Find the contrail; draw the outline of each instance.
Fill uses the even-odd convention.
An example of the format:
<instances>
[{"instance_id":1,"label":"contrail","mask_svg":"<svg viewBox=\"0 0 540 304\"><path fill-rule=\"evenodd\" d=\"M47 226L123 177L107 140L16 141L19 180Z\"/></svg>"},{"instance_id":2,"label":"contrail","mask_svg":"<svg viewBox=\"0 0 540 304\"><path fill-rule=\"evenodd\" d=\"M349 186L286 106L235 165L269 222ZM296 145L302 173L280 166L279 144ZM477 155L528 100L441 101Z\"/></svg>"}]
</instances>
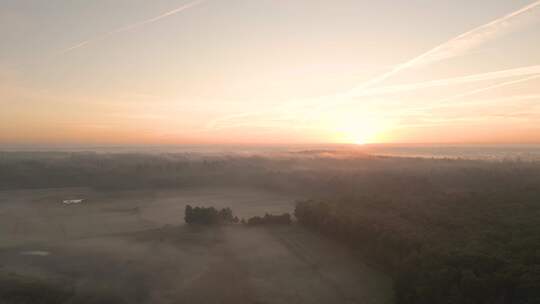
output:
<instances>
[{"instance_id":1,"label":"contrail","mask_svg":"<svg viewBox=\"0 0 540 304\"><path fill-rule=\"evenodd\" d=\"M404 63L398 65L388 72L374 78L354 89L349 93L353 95L357 92L361 91L385 80L405 69L415 66L429 63L457 56L474 47L482 43L487 41L500 33L500 31L510 26L512 19L523 15L540 6L540 0L539 0L518 10L459 35Z\"/></svg>"},{"instance_id":2,"label":"contrail","mask_svg":"<svg viewBox=\"0 0 540 304\"><path fill-rule=\"evenodd\" d=\"M195 0L172 10L161 14L155 17L122 27L103 34L94 38L83 41L76 44L61 51L60 53L63 54L67 53L85 46L91 43L105 39L113 35L133 30L140 27L153 23L162 19L179 13L188 9L200 5L207 0Z\"/></svg>"},{"instance_id":3,"label":"contrail","mask_svg":"<svg viewBox=\"0 0 540 304\"><path fill-rule=\"evenodd\" d=\"M385 94L395 92L402 90L410 90L421 89L427 87L448 85L524 75L529 75L538 73L539 66L534 66L516 69L483 74L473 75L451 79L438 80L429 82L367 90L371 87L387 79L404 70L412 67L418 65L430 63L457 56L480 44L485 42L499 34L503 29L507 29L516 18L521 16L540 6L540 0L534 2L518 10L461 34L404 63L397 65L389 71L370 80L353 89L346 92L323 96L313 99L304 105L315 107L315 111L309 111L309 114L303 120L309 119L316 112L320 110L326 105L333 105L340 104L344 102L336 102L336 99L348 99L352 97L364 96L374 94ZM254 112L244 113L219 118L210 123L207 128L212 129L221 128L222 125L234 125L234 120L255 116L264 115L266 111L259 110ZM282 105L278 108L285 109L289 109L294 102ZM294 110L290 108L289 115Z\"/></svg>"},{"instance_id":4,"label":"contrail","mask_svg":"<svg viewBox=\"0 0 540 304\"><path fill-rule=\"evenodd\" d=\"M435 87L440 87L503 79L506 78L514 78L520 76L525 76L516 80L512 80L476 89L463 93L436 101L435 103L445 102L489 90L505 86L538 78L540 78L540 64L532 66L510 69L451 78L401 85L383 87L365 90L360 96L364 97L390 94L427 89ZM236 127L239 122L249 118L259 120L266 116L271 115L269 111L260 110L251 112L237 114L221 117L208 123L206 128L210 130L220 129L233 126ZM289 113L289 116L303 106L309 106L309 104L299 105L295 108L288 104L283 106L272 109L276 112L282 112L279 117L284 117L284 113ZM344 101L333 103L333 105L344 103Z\"/></svg>"},{"instance_id":5,"label":"contrail","mask_svg":"<svg viewBox=\"0 0 540 304\"><path fill-rule=\"evenodd\" d=\"M355 97L365 97L390 94L427 89L435 87L440 87L460 85L471 83L511 78L522 76L521 78L502 82L497 84L487 86L436 101L435 103L441 103L493 89L538 78L540 78L540 65L534 65L523 67L496 71L443 79L414 83L374 88L364 90L361 95ZM238 126L239 122L250 118L259 120L266 116L271 115L269 111L260 110L251 112L237 114L221 117L208 123L206 129L213 130ZM288 103L273 109L274 112L281 112L280 117L284 117L284 115L294 116L294 112L298 112L299 108L311 106L308 104L297 104L296 107ZM340 102L334 102L333 105L345 103L345 101ZM330 95L321 98L333 97L335 95ZM293 116L288 118L294 120ZM347 102L352 102L348 99Z\"/></svg>"},{"instance_id":6,"label":"contrail","mask_svg":"<svg viewBox=\"0 0 540 304\"><path fill-rule=\"evenodd\" d=\"M516 23L516 19L533 10L540 6L540 0L538 0L520 9L480 26L459 35L402 64L396 65L393 69L366 82L357 87L345 92L337 94L330 101L324 100L318 104L314 104L315 109L304 117L311 117L317 112L322 110L327 107L334 106L343 103L334 101L337 99L345 99L352 98L364 95L366 90L388 79L404 70L415 66L427 64L458 56L475 47L497 36L504 30Z\"/></svg>"},{"instance_id":7,"label":"contrail","mask_svg":"<svg viewBox=\"0 0 540 304\"><path fill-rule=\"evenodd\" d=\"M371 89L366 89L361 95L357 95L354 97L392 94L402 92L426 89L434 87L450 86L491 80L495 80L505 78L510 78L520 76L540 74L540 65L534 65L523 67L497 71L450 78L429 81L416 83L380 87Z\"/></svg>"},{"instance_id":8,"label":"contrail","mask_svg":"<svg viewBox=\"0 0 540 304\"><path fill-rule=\"evenodd\" d=\"M499 98L495 98L475 100L468 100L455 102L451 103L441 104L435 104L427 106L422 106L410 108L397 114L389 115L394 117L399 116L415 115L434 116L430 111L441 109L447 109L455 107L471 106L482 105L490 105L502 103L510 104L518 102L527 101L535 101L535 102L540 100L540 94L531 94L529 95L518 95L509 97Z\"/></svg>"},{"instance_id":9,"label":"contrail","mask_svg":"<svg viewBox=\"0 0 540 304\"><path fill-rule=\"evenodd\" d=\"M431 110L441 108L446 108L455 106L459 106L475 104L504 102L509 102L525 100L540 100L540 94L525 95L521 95L503 98L492 98L488 100L478 101L466 101L449 103L453 101L487 91L520 83L529 81L540 78L540 75L533 75L513 80L507 81L471 90L455 95L436 100L429 105L411 108L414 111L420 111Z\"/></svg>"},{"instance_id":10,"label":"contrail","mask_svg":"<svg viewBox=\"0 0 540 304\"><path fill-rule=\"evenodd\" d=\"M435 103L443 103L454 100L473 95L479 93L494 89L503 87L523 82L526 82L531 80L540 78L540 75L535 75L529 76L515 80L508 81L501 83L496 84L481 88L479 88L469 91L456 95L439 100Z\"/></svg>"}]
</instances>

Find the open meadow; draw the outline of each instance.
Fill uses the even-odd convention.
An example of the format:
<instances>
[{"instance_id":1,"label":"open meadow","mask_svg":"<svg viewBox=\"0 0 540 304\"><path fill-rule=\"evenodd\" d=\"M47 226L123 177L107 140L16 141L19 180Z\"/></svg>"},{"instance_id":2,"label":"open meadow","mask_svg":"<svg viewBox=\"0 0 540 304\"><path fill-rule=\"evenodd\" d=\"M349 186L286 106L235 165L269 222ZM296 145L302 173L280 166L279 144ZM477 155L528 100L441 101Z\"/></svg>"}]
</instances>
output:
<instances>
[{"instance_id":1,"label":"open meadow","mask_svg":"<svg viewBox=\"0 0 540 304\"><path fill-rule=\"evenodd\" d=\"M243 188L198 188L186 190L137 190L108 192L84 188L51 188L47 189L0 191L0 268L4 276L25 277L46 281L69 290L75 295L70 301L81 303L391 303L392 297L391 280L381 272L361 262L342 246L297 225L268 227L248 227L243 225L205 226L184 225L184 209L187 204L232 208L240 218L269 213L293 212L295 197L266 191ZM63 199L85 198L84 203L68 205L62 204Z\"/></svg>"}]
</instances>

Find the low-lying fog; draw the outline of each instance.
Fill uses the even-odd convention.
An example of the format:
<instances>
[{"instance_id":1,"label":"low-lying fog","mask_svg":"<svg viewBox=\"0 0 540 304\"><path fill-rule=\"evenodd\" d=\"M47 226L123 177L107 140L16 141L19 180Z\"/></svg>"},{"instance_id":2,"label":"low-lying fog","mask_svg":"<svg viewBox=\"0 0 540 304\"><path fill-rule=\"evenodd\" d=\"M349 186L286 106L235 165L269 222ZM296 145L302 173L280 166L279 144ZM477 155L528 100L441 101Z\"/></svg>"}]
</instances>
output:
<instances>
[{"instance_id":1,"label":"low-lying fog","mask_svg":"<svg viewBox=\"0 0 540 304\"><path fill-rule=\"evenodd\" d=\"M191 227L184 224L184 209L187 204L198 206L230 207L239 218L247 218L258 215L292 213L297 195L279 193L255 188L218 186L207 188L197 186L183 189L99 190L85 187L0 190L0 269L4 273L42 279L72 288L80 298L96 298L95 303L242 303L389 303L392 297L391 283L387 276L357 260L343 247L295 225L280 227L245 227L239 224L217 227ZM85 199L80 203L67 205L62 202L68 199Z\"/></svg>"},{"instance_id":2,"label":"low-lying fog","mask_svg":"<svg viewBox=\"0 0 540 304\"><path fill-rule=\"evenodd\" d=\"M392 303L396 297L400 303L415 303L416 299L443 298L452 295L458 299L483 298L487 301L511 294L517 299L528 298L540 281L530 269L537 267L529 249L536 246L540 171L540 163L516 159L491 161L481 160L408 158L371 156L357 150L323 150L253 154L160 153L0 152L0 297L15 299L30 297L29 304L39 298L45 303L93 304L116 303ZM308 200L301 203L298 221L290 225L260 225L228 224L209 226L184 224L185 205L233 209L233 214L243 219L270 214L294 213L297 200ZM455 281L454 273L468 274L485 289L464 288L469 281ZM475 265L498 265L493 272L479 272ZM503 275L510 282L501 289L496 279ZM512 242L511 247L500 246Z\"/></svg>"},{"instance_id":3,"label":"low-lying fog","mask_svg":"<svg viewBox=\"0 0 540 304\"><path fill-rule=\"evenodd\" d=\"M2 233L0 243L22 243L34 241L62 241L133 232L162 227L166 225L175 225L182 224L184 220L184 209L187 204L209 206L220 208L229 207L233 209L238 217L247 218L258 215L262 215L266 212L276 214L287 212L293 213L295 197L257 189L216 187L214 188L200 188L180 190L143 190L103 191L86 188L58 188L4 191L0 192L0 229ZM81 198L83 202L75 204L64 204L63 200Z\"/></svg>"}]
</instances>

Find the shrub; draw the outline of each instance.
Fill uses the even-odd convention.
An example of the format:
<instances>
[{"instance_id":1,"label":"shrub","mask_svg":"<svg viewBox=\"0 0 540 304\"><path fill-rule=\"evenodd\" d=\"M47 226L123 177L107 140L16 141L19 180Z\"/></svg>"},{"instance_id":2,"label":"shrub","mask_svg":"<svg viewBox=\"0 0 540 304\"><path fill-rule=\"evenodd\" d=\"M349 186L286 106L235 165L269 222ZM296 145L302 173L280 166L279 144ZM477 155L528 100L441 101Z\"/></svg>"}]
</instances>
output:
<instances>
[{"instance_id":1,"label":"shrub","mask_svg":"<svg viewBox=\"0 0 540 304\"><path fill-rule=\"evenodd\" d=\"M229 223L233 223L238 222L238 218L233 216L233 211L229 208L225 208L218 210L213 207L193 207L190 205L185 206L185 215L184 219L187 224L200 224L207 225Z\"/></svg>"},{"instance_id":2,"label":"shrub","mask_svg":"<svg viewBox=\"0 0 540 304\"><path fill-rule=\"evenodd\" d=\"M252 226L259 225L270 225L274 224L288 225L292 223L290 214L286 213L284 213L280 215L271 215L267 213L266 213L264 217L262 217L256 216L249 219L248 218L247 224Z\"/></svg>"}]
</instances>

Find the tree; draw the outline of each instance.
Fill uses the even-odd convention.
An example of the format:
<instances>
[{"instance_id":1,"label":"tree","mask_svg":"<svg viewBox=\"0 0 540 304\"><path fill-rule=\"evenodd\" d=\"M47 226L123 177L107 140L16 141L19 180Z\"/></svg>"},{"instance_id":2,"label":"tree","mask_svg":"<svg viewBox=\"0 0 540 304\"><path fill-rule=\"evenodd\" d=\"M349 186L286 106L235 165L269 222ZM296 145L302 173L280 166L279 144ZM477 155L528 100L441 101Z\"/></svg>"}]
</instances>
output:
<instances>
[{"instance_id":1,"label":"tree","mask_svg":"<svg viewBox=\"0 0 540 304\"><path fill-rule=\"evenodd\" d=\"M185 216L184 218L186 223L191 224L193 221L193 210L192 206L188 204L185 208Z\"/></svg>"}]
</instances>

